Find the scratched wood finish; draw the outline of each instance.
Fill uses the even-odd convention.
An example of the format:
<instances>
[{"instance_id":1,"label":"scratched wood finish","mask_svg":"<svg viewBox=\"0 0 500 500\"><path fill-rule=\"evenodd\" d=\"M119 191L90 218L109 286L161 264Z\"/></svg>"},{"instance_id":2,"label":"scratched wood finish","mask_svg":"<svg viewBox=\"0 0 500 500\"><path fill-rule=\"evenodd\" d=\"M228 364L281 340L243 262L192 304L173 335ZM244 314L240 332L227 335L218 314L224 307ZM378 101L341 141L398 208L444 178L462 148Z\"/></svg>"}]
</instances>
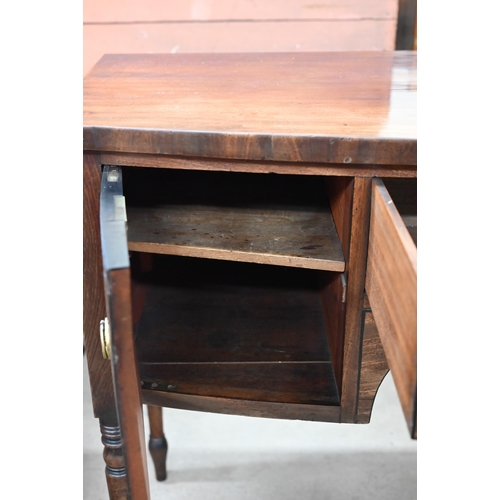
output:
<instances>
[{"instance_id":1,"label":"scratched wood finish","mask_svg":"<svg viewBox=\"0 0 500 500\"><path fill-rule=\"evenodd\" d=\"M84 154L83 159L83 303L83 328L85 347L85 351L88 367L94 415L97 418L116 418L115 402L109 361L103 358L99 333L99 322L106 316L99 222L99 197L101 181L101 169L98 155Z\"/></svg>"},{"instance_id":2,"label":"scratched wood finish","mask_svg":"<svg viewBox=\"0 0 500 500\"><path fill-rule=\"evenodd\" d=\"M179 157L162 155L119 153L101 153L102 164L121 166L194 170L257 173L265 174L272 173L290 175L346 176L359 177L375 177L417 178L416 166L400 165L373 165L308 163L276 162L238 160L225 160L194 157Z\"/></svg>"},{"instance_id":3,"label":"scratched wood finish","mask_svg":"<svg viewBox=\"0 0 500 500\"><path fill-rule=\"evenodd\" d=\"M139 373L133 335L133 324L131 298L130 270L126 268L106 271L106 283L107 301L106 305L110 327L110 335L113 381L121 434L123 441L123 451L125 462L127 479L132 499L141 500L150 500L149 489L141 395L140 386Z\"/></svg>"},{"instance_id":4,"label":"scratched wood finish","mask_svg":"<svg viewBox=\"0 0 500 500\"><path fill-rule=\"evenodd\" d=\"M328 53L111 55L103 57L84 81L84 149L104 151L254 160L399 165L416 165L416 54L412 52L332 52Z\"/></svg>"},{"instance_id":5,"label":"scratched wood finish","mask_svg":"<svg viewBox=\"0 0 500 500\"><path fill-rule=\"evenodd\" d=\"M349 20L370 18L383 19L394 19L397 14L397 0L385 0L378 2L374 2L367 0L338 0L333 3L305 0L244 0L143 0L139 3L135 0L121 0L118 4L117 0L85 0L83 7L83 23L128 23L146 21L150 22L173 21L209 21L232 20L236 21L249 20L265 20L270 21L308 19L342 19Z\"/></svg>"},{"instance_id":6,"label":"scratched wood finish","mask_svg":"<svg viewBox=\"0 0 500 500\"><path fill-rule=\"evenodd\" d=\"M257 401L336 406L340 404L332 368L331 362L310 363L304 362L284 362L278 363L264 362L262 363L203 363L171 364L167 363L155 364L140 364L140 371L144 389L155 387L155 390L194 395Z\"/></svg>"},{"instance_id":7,"label":"scratched wood finish","mask_svg":"<svg viewBox=\"0 0 500 500\"><path fill-rule=\"evenodd\" d=\"M278 176L260 176L232 173L134 169L128 182L131 187L126 193L127 204L129 249L135 251L239 261L338 271L344 271L344 259L329 207L323 179L314 177Z\"/></svg>"},{"instance_id":8,"label":"scratched wood finish","mask_svg":"<svg viewBox=\"0 0 500 500\"><path fill-rule=\"evenodd\" d=\"M411 435L416 438L417 330L416 322L417 288L416 247L385 187L381 179L374 179L373 184L373 191L366 279L366 289L380 336L393 377Z\"/></svg>"},{"instance_id":9,"label":"scratched wood finish","mask_svg":"<svg viewBox=\"0 0 500 500\"><path fill-rule=\"evenodd\" d=\"M339 422L340 409L338 406L282 403L276 402L254 401L211 397L176 393L146 389L142 391L144 404L196 411L267 418L329 422Z\"/></svg>"},{"instance_id":10,"label":"scratched wood finish","mask_svg":"<svg viewBox=\"0 0 500 500\"><path fill-rule=\"evenodd\" d=\"M377 328L373 315L370 309L364 309L364 317L360 371L359 391L357 413L357 423L362 424L370 422L374 400L381 383L389 370L386 359L385 353L381 343Z\"/></svg>"},{"instance_id":11,"label":"scratched wood finish","mask_svg":"<svg viewBox=\"0 0 500 500\"><path fill-rule=\"evenodd\" d=\"M216 207L203 206L197 207L168 204L147 208L132 207L129 211L129 249L135 251L239 261L337 271L344 271L343 257L333 232L334 228L328 212L302 212L295 214L287 207L278 206L274 209L261 210L243 209L221 210Z\"/></svg>"}]
</instances>

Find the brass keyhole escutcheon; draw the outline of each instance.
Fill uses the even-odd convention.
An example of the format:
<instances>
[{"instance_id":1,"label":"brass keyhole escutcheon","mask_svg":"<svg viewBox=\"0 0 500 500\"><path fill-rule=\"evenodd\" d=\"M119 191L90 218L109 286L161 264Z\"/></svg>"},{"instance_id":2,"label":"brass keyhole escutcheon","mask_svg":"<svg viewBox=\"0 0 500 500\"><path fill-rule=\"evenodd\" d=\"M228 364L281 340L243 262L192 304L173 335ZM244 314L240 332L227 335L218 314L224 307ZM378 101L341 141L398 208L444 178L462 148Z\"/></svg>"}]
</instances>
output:
<instances>
[{"instance_id":1,"label":"brass keyhole escutcheon","mask_svg":"<svg viewBox=\"0 0 500 500\"><path fill-rule=\"evenodd\" d=\"M101 342L102 354L105 359L110 359L111 355L111 351L109 341L110 334L110 329L109 322L107 317L100 321L100 338Z\"/></svg>"}]
</instances>

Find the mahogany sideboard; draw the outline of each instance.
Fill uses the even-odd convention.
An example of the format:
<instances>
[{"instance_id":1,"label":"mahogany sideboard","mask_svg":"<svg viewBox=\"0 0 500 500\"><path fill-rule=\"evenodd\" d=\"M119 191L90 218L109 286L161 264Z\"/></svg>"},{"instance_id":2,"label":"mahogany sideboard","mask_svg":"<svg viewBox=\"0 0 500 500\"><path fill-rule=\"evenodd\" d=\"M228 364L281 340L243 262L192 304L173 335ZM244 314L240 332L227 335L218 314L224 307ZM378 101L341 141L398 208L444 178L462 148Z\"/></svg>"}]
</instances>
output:
<instances>
[{"instance_id":1,"label":"mahogany sideboard","mask_svg":"<svg viewBox=\"0 0 500 500\"><path fill-rule=\"evenodd\" d=\"M411 436L416 439L416 186L417 166L416 111L416 52L105 55L84 80L83 172L84 180L84 334L95 417L100 419L110 499L149 499L142 406L147 404L153 431L149 443L159 479L165 479L166 442L161 429L161 407L265 417L368 424L376 391L390 367Z\"/></svg>"}]
</instances>

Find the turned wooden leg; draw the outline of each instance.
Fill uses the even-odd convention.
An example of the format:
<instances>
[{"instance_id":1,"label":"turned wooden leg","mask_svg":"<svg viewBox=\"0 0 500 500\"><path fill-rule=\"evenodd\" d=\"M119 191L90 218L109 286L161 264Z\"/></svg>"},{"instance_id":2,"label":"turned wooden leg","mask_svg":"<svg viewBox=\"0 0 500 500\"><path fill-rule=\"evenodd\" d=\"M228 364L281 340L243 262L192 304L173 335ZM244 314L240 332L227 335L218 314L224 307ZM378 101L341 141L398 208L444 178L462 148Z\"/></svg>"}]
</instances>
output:
<instances>
[{"instance_id":1,"label":"turned wooden leg","mask_svg":"<svg viewBox=\"0 0 500 500\"><path fill-rule=\"evenodd\" d=\"M154 464L157 481L163 481L167 479L166 461L168 446L167 441L163 432L162 411L162 407L147 405L150 427L150 431L149 448Z\"/></svg>"},{"instance_id":2,"label":"turned wooden leg","mask_svg":"<svg viewBox=\"0 0 500 500\"><path fill-rule=\"evenodd\" d=\"M100 425L102 437L102 442L104 446L103 456L106 464L105 472L110 500L130 500L131 497L129 491L123 454L122 449L122 441L119 425L107 425L100 419Z\"/></svg>"}]
</instances>

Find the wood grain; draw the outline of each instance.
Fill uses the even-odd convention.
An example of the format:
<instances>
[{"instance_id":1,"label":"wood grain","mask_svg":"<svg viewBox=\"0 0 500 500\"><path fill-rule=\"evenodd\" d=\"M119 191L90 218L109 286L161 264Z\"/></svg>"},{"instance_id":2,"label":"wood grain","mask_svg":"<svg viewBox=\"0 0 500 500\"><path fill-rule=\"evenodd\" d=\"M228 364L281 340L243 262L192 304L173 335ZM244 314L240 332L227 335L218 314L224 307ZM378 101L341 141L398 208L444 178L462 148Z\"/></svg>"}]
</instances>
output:
<instances>
[{"instance_id":1,"label":"wood grain","mask_svg":"<svg viewBox=\"0 0 500 500\"><path fill-rule=\"evenodd\" d=\"M362 349L360 369L359 392L357 415L357 423L361 424L370 422L374 400L381 383L389 370L386 359L384 350L380 340L376 324L370 309L365 309L364 313Z\"/></svg>"},{"instance_id":2,"label":"wood grain","mask_svg":"<svg viewBox=\"0 0 500 500\"><path fill-rule=\"evenodd\" d=\"M328 178L325 180L332 217L334 221L341 244L344 256L346 256L346 262L348 262L349 256L349 250L351 230L353 197L354 182L353 178L347 177L341 177L339 178Z\"/></svg>"},{"instance_id":3,"label":"wood grain","mask_svg":"<svg viewBox=\"0 0 500 500\"><path fill-rule=\"evenodd\" d=\"M85 76L102 56L109 53L232 52L279 52L375 50L393 50L396 30L397 0L383 0L377 3L366 0L341 0L331 3L302 0L228 0L147 0L139 2L132 0L85 0L84 5L83 72Z\"/></svg>"},{"instance_id":4,"label":"wood grain","mask_svg":"<svg viewBox=\"0 0 500 500\"><path fill-rule=\"evenodd\" d=\"M417 331L416 322L417 290L416 247L385 187L381 179L374 179L373 184L373 194L366 279L366 289L380 336L393 377L411 435L416 438Z\"/></svg>"},{"instance_id":5,"label":"wood grain","mask_svg":"<svg viewBox=\"0 0 500 500\"><path fill-rule=\"evenodd\" d=\"M337 387L342 387L343 373L344 338L345 324L345 295L346 291L345 282L345 276L339 273L324 273L322 276L324 285L321 290L321 294L326 332L330 350L330 356L332 361Z\"/></svg>"},{"instance_id":6,"label":"wood grain","mask_svg":"<svg viewBox=\"0 0 500 500\"><path fill-rule=\"evenodd\" d=\"M361 351L364 290L368 236L368 225L370 213L371 180L362 178L355 178L353 185L352 218L351 222L347 274L347 289L343 369L343 374L341 396L341 421L355 423L356 417L359 391L360 359Z\"/></svg>"},{"instance_id":7,"label":"wood grain","mask_svg":"<svg viewBox=\"0 0 500 500\"><path fill-rule=\"evenodd\" d=\"M129 211L129 249L135 251L256 263L279 265L336 271L344 271L343 257L329 213L313 212L293 213L286 208L277 206L275 210L230 209L219 210L215 207L199 206L182 206L169 204L157 206L153 208L140 208L132 207Z\"/></svg>"},{"instance_id":8,"label":"wood grain","mask_svg":"<svg viewBox=\"0 0 500 500\"><path fill-rule=\"evenodd\" d=\"M106 316L99 222L99 198L101 179L101 167L98 155L84 154L83 159L83 299L83 328L84 338L91 390L94 415L97 418L116 418L116 413L110 362L103 359L99 331L100 321Z\"/></svg>"},{"instance_id":9,"label":"wood grain","mask_svg":"<svg viewBox=\"0 0 500 500\"><path fill-rule=\"evenodd\" d=\"M287 176L257 176L248 174L134 169L130 174L130 188L126 194L127 204L129 249L135 251L289 266L342 272L345 266L342 251L329 208L322 178Z\"/></svg>"},{"instance_id":10,"label":"wood grain","mask_svg":"<svg viewBox=\"0 0 500 500\"><path fill-rule=\"evenodd\" d=\"M284 22L270 21L221 21L205 23L195 22L175 22L83 25L84 40L83 74L87 75L104 54L189 53L297 52L362 51L386 51L394 49L394 36L396 29L396 19L372 19L368 18L344 20L292 20Z\"/></svg>"},{"instance_id":11,"label":"wood grain","mask_svg":"<svg viewBox=\"0 0 500 500\"><path fill-rule=\"evenodd\" d=\"M118 55L104 56L84 81L84 149L104 151L254 160L399 165L416 165L416 55L411 52L355 52L349 53L331 53ZM397 73L393 83L393 73L397 67Z\"/></svg>"},{"instance_id":12,"label":"wood grain","mask_svg":"<svg viewBox=\"0 0 500 500\"><path fill-rule=\"evenodd\" d=\"M143 399L146 404L151 404L165 407L225 414L258 417L327 422L339 422L340 407L336 406L323 405L293 404L272 402L239 400L164 392L144 389L143 394Z\"/></svg>"},{"instance_id":13,"label":"wood grain","mask_svg":"<svg viewBox=\"0 0 500 500\"><path fill-rule=\"evenodd\" d=\"M331 362L311 363L304 362L222 363L190 363L172 364L168 363L152 364L140 364L141 377L144 384L143 389L154 388L159 391L241 400L336 406L340 404Z\"/></svg>"},{"instance_id":14,"label":"wood grain","mask_svg":"<svg viewBox=\"0 0 500 500\"><path fill-rule=\"evenodd\" d=\"M121 434L123 439L123 452L125 461L126 471L131 497L138 500L146 500L150 499L147 466L139 372L133 336L133 325L131 299L130 274L130 269L126 268L106 272L106 285L107 299L106 304L110 327L110 334L112 369L116 402Z\"/></svg>"},{"instance_id":15,"label":"wood grain","mask_svg":"<svg viewBox=\"0 0 500 500\"><path fill-rule=\"evenodd\" d=\"M161 155L120 153L101 153L102 163L108 165L154 168L183 169L192 170L258 173L265 174L272 173L290 175L346 176L367 177L382 177L413 178L417 177L416 166L400 165L383 165L335 164L279 162L259 161L227 160L192 157L181 157Z\"/></svg>"}]
</instances>

